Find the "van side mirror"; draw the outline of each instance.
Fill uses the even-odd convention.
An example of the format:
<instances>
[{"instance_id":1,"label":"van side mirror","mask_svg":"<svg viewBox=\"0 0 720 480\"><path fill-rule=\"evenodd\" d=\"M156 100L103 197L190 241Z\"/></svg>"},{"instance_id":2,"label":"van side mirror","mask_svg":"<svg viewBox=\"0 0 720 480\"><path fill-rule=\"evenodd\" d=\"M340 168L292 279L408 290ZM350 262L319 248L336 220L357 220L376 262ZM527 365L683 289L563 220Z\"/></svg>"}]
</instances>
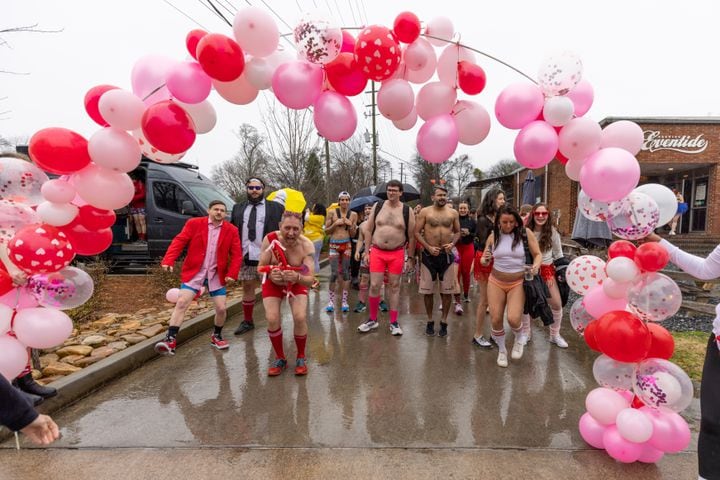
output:
<instances>
[{"instance_id":1,"label":"van side mirror","mask_svg":"<svg viewBox=\"0 0 720 480\"><path fill-rule=\"evenodd\" d=\"M182 203L182 213L186 215L193 215L197 214L197 210L195 207L194 203L190 200L184 200Z\"/></svg>"}]
</instances>

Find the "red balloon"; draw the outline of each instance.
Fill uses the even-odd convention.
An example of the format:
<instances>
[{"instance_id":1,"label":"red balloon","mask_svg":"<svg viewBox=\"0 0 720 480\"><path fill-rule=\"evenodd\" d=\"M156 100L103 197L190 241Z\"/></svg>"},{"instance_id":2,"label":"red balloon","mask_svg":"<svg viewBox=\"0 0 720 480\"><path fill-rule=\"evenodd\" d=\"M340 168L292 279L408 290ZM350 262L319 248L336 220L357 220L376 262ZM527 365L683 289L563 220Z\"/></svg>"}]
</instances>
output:
<instances>
[{"instance_id":1,"label":"red balloon","mask_svg":"<svg viewBox=\"0 0 720 480\"><path fill-rule=\"evenodd\" d=\"M86 94L84 98L84 103L86 111L93 121L104 127L110 126L109 125L102 116L99 111L98 105L100 97L107 91L120 88L112 85L97 85L99 86L92 87Z\"/></svg>"},{"instance_id":2,"label":"red balloon","mask_svg":"<svg viewBox=\"0 0 720 480\"><path fill-rule=\"evenodd\" d=\"M346 30L342 30L342 42L341 53L352 53L353 55L356 41L353 35Z\"/></svg>"},{"instance_id":3,"label":"red balloon","mask_svg":"<svg viewBox=\"0 0 720 480\"><path fill-rule=\"evenodd\" d=\"M642 271L649 272L655 272L660 270L666 266L670 258L669 252L661 245L655 242L648 242L638 247L635 253L634 258L635 263Z\"/></svg>"},{"instance_id":4,"label":"red balloon","mask_svg":"<svg viewBox=\"0 0 720 480\"><path fill-rule=\"evenodd\" d=\"M35 133L31 138L29 144L29 155L38 166L47 172L61 175L74 173L89 165L91 160L87 149L88 143L84 137L68 129L57 127L43 129Z\"/></svg>"},{"instance_id":5,"label":"red balloon","mask_svg":"<svg viewBox=\"0 0 720 480\"><path fill-rule=\"evenodd\" d=\"M556 153L555 158L558 161L563 165L568 164L566 163L570 160L566 157L558 150Z\"/></svg>"},{"instance_id":6,"label":"red balloon","mask_svg":"<svg viewBox=\"0 0 720 480\"><path fill-rule=\"evenodd\" d=\"M346 96L354 96L363 92L366 86L368 79L352 53L340 53L334 60L326 65L325 69L328 81L334 90Z\"/></svg>"},{"instance_id":7,"label":"red balloon","mask_svg":"<svg viewBox=\"0 0 720 480\"><path fill-rule=\"evenodd\" d=\"M100 209L88 204L79 207L78 222L89 231L96 231L108 228L115 224L116 216L114 210L108 210Z\"/></svg>"},{"instance_id":8,"label":"red balloon","mask_svg":"<svg viewBox=\"0 0 720 480\"><path fill-rule=\"evenodd\" d=\"M5 294L14 288L12 277L9 274L4 268L4 265L0 270L0 296Z\"/></svg>"},{"instance_id":9,"label":"red balloon","mask_svg":"<svg viewBox=\"0 0 720 480\"><path fill-rule=\"evenodd\" d=\"M618 257L626 257L634 260L637 247L633 244L626 240L617 240L610 245L608 249L608 255L610 259Z\"/></svg>"},{"instance_id":10,"label":"red balloon","mask_svg":"<svg viewBox=\"0 0 720 480\"><path fill-rule=\"evenodd\" d=\"M647 355L647 358L654 358L669 359L673 354L675 345L673 336L667 329L656 323L652 322L648 322L647 327L651 335L652 340L650 350Z\"/></svg>"},{"instance_id":11,"label":"red balloon","mask_svg":"<svg viewBox=\"0 0 720 480\"><path fill-rule=\"evenodd\" d=\"M631 407L636 409L640 409L641 408L645 405L640 398L636 395L635 394L631 403Z\"/></svg>"},{"instance_id":12,"label":"red balloon","mask_svg":"<svg viewBox=\"0 0 720 480\"><path fill-rule=\"evenodd\" d=\"M8 244L8 256L12 263L25 272L30 274L55 272L69 265L75 255L74 249L65 233L59 228L46 224L30 224L17 231L15 235Z\"/></svg>"},{"instance_id":13,"label":"red balloon","mask_svg":"<svg viewBox=\"0 0 720 480\"><path fill-rule=\"evenodd\" d=\"M419 37L421 29L420 19L413 13L408 11L398 14L394 21L393 30L399 41L406 43L412 43Z\"/></svg>"},{"instance_id":14,"label":"red balloon","mask_svg":"<svg viewBox=\"0 0 720 480\"><path fill-rule=\"evenodd\" d=\"M245 64L244 55L239 45L232 39L224 35L215 33L210 33L201 38L196 49L197 59L205 73L213 79L224 82L229 82L237 79L243 73Z\"/></svg>"},{"instance_id":15,"label":"red balloon","mask_svg":"<svg viewBox=\"0 0 720 480\"><path fill-rule=\"evenodd\" d=\"M197 55L196 53L198 44L202 38L209 33L201 29L195 29L187 33L186 39L186 47L188 51L193 58L197 60Z\"/></svg>"},{"instance_id":16,"label":"red balloon","mask_svg":"<svg viewBox=\"0 0 720 480\"><path fill-rule=\"evenodd\" d=\"M377 81L382 81L392 76L399 66L401 59L401 51L393 33L385 27L380 25L372 25L362 30L357 39L355 46L355 58L368 78Z\"/></svg>"},{"instance_id":17,"label":"red balloon","mask_svg":"<svg viewBox=\"0 0 720 480\"><path fill-rule=\"evenodd\" d=\"M589 348L597 352L601 352L597 342L596 335L596 329L598 324L598 320L592 320L586 327L583 333L584 338Z\"/></svg>"},{"instance_id":18,"label":"red balloon","mask_svg":"<svg viewBox=\"0 0 720 480\"><path fill-rule=\"evenodd\" d=\"M113 236L110 228L103 229L96 231L90 231L80 224L77 218L73 222L60 228L67 236L74 248L75 252L79 255L96 255L101 253L107 249L112 243Z\"/></svg>"},{"instance_id":19,"label":"red balloon","mask_svg":"<svg viewBox=\"0 0 720 480\"><path fill-rule=\"evenodd\" d=\"M477 65L467 61L460 61L457 66L458 72L458 85L463 92L469 95L476 95L483 91L486 85L486 75L483 69Z\"/></svg>"},{"instance_id":20,"label":"red balloon","mask_svg":"<svg viewBox=\"0 0 720 480\"><path fill-rule=\"evenodd\" d=\"M625 311L611 311L600 317L596 328L595 337L602 352L616 361L630 363L636 363L646 358L651 346L652 337L645 323L633 314Z\"/></svg>"},{"instance_id":21,"label":"red balloon","mask_svg":"<svg viewBox=\"0 0 720 480\"><path fill-rule=\"evenodd\" d=\"M177 154L185 152L193 145L196 135L193 122L184 109L169 99L155 104L147 108L142 117L142 132L149 143L160 151L171 154Z\"/></svg>"}]
</instances>

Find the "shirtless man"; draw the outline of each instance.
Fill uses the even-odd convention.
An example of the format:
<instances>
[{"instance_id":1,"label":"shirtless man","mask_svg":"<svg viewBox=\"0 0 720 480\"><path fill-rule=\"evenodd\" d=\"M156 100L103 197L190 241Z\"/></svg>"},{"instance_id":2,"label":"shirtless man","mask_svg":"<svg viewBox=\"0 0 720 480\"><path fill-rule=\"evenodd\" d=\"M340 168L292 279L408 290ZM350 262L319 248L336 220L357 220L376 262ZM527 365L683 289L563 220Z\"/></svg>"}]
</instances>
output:
<instances>
[{"instance_id":1,"label":"shirtless man","mask_svg":"<svg viewBox=\"0 0 720 480\"><path fill-rule=\"evenodd\" d=\"M421 254L419 292L424 295L424 300L428 321L426 327L426 335L431 336L435 335L433 316L434 296L435 287L439 283L442 305L442 318L440 324L439 336L444 338L447 334L447 319L453 294L459 294L459 286L453 249L460 237L460 224L458 212L447 205L447 189L443 186L437 184L434 188L433 205L422 209L417 219L415 227L415 238L423 247Z\"/></svg>"},{"instance_id":2,"label":"shirtless man","mask_svg":"<svg viewBox=\"0 0 720 480\"><path fill-rule=\"evenodd\" d=\"M334 310L338 276L341 275L340 284L342 288L342 312L349 312L348 296L351 276L350 268L351 252L351 240L356 234L358 214L349 210L350 196L348 192L342 191L338 196L339 208L328 211L325 227L325 231L329 238L329 258L331 269L329 285L329 302L325 311L331 314Z\"/></svg>"},{"instance_id":3,"label":"shirtless man","mask_svg":"<svg viewBox=\"0 0 720 480\"><path fill-rule=\"evenodd\" d=\"M403 191L402 183L397 180L391 180L386 184L387 201L376 203L364 227L365 260L369 259L370 282L369 301L369 319L358 327L359 332L365 333L378 328L377 315L380 302L380 290L383 284L385 271L388 271L390 331L392 335L398 336L403 334L398 322L400 280L405 262L405 245L408 253L407 261L409 270L414 263L415 239L413 234L415 226L414 214L411 208L399 201Z\"/></svg>"},{"instance_id":4,"label":"shirtless man","mask_svg":"<svg viewBox=\"0 0 720 480\"><path fill-rule=\"evenodd\" d=\"M262 284L263 303L268 324L268 333L277 358L268 369L268 376L279 376L287 366L283 345L280 310L282 299L287 297L291 308L294 325L294 337L297 348L297 356L295 370L295 375L306 375L308 371L305 355L305 348L307 337L307 293L314 281L314 244L302 234L302 221L300 213L285 211L282 215L278 231L269 233L263 240L257 271L266 275ZM283 266L300 267L299 269L282 268ZM269 265L271 269L266 271Z\"/></svg>"}]
</instances>

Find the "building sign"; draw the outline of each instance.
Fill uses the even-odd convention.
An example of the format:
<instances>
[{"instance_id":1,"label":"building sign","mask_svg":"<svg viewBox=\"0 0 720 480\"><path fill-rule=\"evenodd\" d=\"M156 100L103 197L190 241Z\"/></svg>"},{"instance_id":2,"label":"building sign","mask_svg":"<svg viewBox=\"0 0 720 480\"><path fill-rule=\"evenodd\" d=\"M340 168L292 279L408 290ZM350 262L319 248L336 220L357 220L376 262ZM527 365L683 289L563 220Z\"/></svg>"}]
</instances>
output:
<instances>
[{"instance_id":1,"label":"building sign","mask_svg":"<svg viewBox=\"0 0 720 480\"><path fill-rule=\"evenodd\" d=\"M661 132L656 130L644 130L644 141L641 150L651 152L662 150L669 150L681 153L690 154L696 154L705 151L709 142L703 138L703 133L694 137L687 135L661 135Z\"/></svg>"}]
</instances>

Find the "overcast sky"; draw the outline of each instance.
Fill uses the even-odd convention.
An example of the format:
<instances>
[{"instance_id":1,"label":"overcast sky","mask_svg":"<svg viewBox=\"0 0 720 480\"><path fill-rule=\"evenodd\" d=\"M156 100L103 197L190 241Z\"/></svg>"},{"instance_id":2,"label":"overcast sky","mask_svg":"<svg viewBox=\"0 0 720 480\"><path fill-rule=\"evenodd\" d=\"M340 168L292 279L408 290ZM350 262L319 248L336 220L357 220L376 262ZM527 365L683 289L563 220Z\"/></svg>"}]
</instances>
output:
<instances>
[{"instance_id":1,"label":"overcast sky","mask_svg":"<svg viewBox=\"0 0 720 480\"><path fill-rule=\"evenodd\" d=\"M708 0L669 1L613 0L590 2L555 0L524 2L507 0L503 2L436 1L395 2L384 0L216 0L225 16L250 4L274 11L283 19L275 18L282 33L287 33L303 11L323 11L343 27L377 23L391 27L395 15L410 6L423 22L443 14L451 19L463 43L504 60L534 78L544 57L566 50L576 52L585 64L584 76L595 88L595 104L587 115L599 121L607 116L706 116L720 113L720 57L717 53L717 24L720 13L719 2ZM0 70L26 74L0 73L0 113L0 134L5 137L30 136L37 130L53 126L66 127L88 137L99 128L84 112L83 96L91 86L108 83L130 90L130 72L135 61L146 54L163 54L183 61L187 56L184 41L186 33L200 24L206 30L231 35L231 29L200 0L3 0L0 29L38 24L38 28L63 31L59 33L8 33L1 38L8 44L0 46ZM210 98L218 113L218 124L212 132L200 136L186 157L207 173L212 165L230 158L237 151L237 141L232 133L243 121L261 128L259 112L260 100L249 106L232 106L213 92ZM468 153L476 167L485 168L503 158L511 158L515 133L500 126L494 118L489 137L477 147L460 146L455 154ZM495 99L505 85L527 80L495 61L477 56L489 79L486 90L473 98L493 113ZM400 132L387 120L379 116L380 145L398 168L399 163L391 157L408 159L414 154L416 131ZM364 103L369 103L369 95L355 101L359 113L358 133L370 128L370 119L362 116Z\"/></svg>"}]
</instances>

